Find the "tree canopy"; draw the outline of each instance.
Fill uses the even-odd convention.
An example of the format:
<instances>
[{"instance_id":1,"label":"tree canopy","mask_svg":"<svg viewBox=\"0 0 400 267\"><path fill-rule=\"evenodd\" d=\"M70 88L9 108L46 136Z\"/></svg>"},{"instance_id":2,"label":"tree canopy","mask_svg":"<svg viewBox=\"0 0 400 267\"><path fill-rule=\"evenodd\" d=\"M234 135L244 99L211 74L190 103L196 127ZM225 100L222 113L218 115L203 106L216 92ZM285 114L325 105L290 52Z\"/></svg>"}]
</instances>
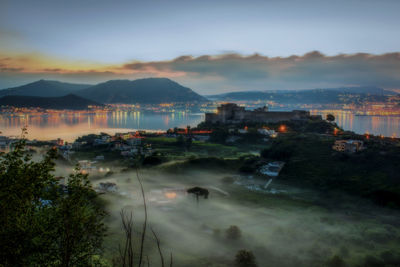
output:
<instances>
[{"instance_id":1,"label":"tree canopy","mask_svg":"<svg viewBox=\"0 0 400 267\"><path fill-rule=\"evenodd\" d=\"M55 178L54 171L55 165L53 161L57 154L55 150L50 150L41 161L34 161L25 148L25 143L23 140L16 143L12 152L0 154L0 266L90 266L93 256L100 253L102 241L105 231L103 220L105 212L98 203L98 198L89 181L88 176L81 173L77 170L67 178L64 184L60 182L60 177Z\"/></svg>"}]
</instances>

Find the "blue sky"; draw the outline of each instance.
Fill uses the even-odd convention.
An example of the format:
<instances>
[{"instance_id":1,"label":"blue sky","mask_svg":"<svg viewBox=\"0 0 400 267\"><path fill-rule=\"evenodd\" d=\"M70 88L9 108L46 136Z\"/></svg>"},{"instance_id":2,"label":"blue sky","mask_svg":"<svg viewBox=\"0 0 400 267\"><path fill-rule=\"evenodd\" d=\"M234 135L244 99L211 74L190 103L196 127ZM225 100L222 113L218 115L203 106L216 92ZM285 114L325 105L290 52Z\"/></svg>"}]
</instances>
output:
<instances>
[{"instance_id":1,"label":"blue sky","mask_svg":"<svg viewBox=\"0 0 400 267\"><path fill-rule=\"evenodd\" d=\"M248 56L256 53L268 57L288 57L292 55L302 55L316 50L327 56L342 54L366 53L374 55L397 52L400 46L399 24L400 1L385 0L377 1L368 0L306 1L275 0L257 1L219 0L187 1L83 0L0 0L0 56L27 57L41 58L42 65L48 64L51 68L76 65L86 70L99 68L109 70L111 66L122 65L132 62L169 61L184 55L197 57L205 55L216 56L226 54L237 54ZM16 73L6 75L4 70L0 77L0 86L16 83ZM0 63L6 71L19 68L17 63ZM24 70L25 81L27 72L32 70ZM41 74L47 78L53 75Z\"/></svg>"},{"instance_id":2,"label":"blue sky","mask_svg":"<svg viewBox=\"0 0 400 267\"><path fill-rule=\"evenodd\" d=\"M73 0L2 0L1 29L22 37L19 44L11 43L7 49L18 49L24 52L40 52L63 58L114 63L131 60L167 60L183 55L219 54L233 51L242 54L260 53L269 56L280 56L299 55L315 50L330 55L361 52L377 54L396 51L400 45L400 35L398 29L400 22L400 1L343 0L335 1L290 1L286 0L258 1L220 1L216 0L190 1L177 1Z\"/></svg>"}]
</instances>

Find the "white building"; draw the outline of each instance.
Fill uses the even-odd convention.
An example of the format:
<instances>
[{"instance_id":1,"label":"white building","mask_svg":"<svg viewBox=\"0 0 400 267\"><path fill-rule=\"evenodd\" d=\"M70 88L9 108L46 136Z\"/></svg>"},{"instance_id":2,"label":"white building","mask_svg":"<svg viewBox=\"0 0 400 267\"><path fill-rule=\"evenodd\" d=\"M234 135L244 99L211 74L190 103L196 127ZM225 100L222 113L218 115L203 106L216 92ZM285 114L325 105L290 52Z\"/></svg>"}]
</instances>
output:
<instances>
[{"instance_id":1,"label":"white building","mask_svg":"<svg viewBox=\"0 0 400 267\"><path fill-rule=\"evenodd\" d=\"M262 174L267 175L273 177L277 177L282 169L285 163L283 162L275 161L277 162L271 162L261 167L259 171Z\"/></svg>"}]
</instances>

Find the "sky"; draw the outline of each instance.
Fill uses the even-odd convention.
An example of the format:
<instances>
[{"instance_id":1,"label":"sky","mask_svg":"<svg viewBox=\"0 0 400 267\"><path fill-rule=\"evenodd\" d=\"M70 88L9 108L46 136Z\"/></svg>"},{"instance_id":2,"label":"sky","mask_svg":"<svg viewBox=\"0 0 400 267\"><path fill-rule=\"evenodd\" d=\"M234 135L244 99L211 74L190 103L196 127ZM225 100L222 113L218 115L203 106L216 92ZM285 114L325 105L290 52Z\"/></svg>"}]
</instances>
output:
<instances>
[{"instance_id":1,"label":"sky","mask_svg":"<svg viewBox=\"0 0 400 267\"><path fill-rule=\"evenodd\" d=\"M400 0L338 0L334 1L314 0L246 0L204 0L200 1L154 0L143 1L125 0L0 0L0 88L15 86L39 79L55 79L68 82L97 83L112 79L133 79L145 77L168 77L190 87L199 93L208 94L231 91L297 89L358 85L372 85L395 89L400 88L400 35L398 30L400 23Z\"/></svg>"}]
</instances>

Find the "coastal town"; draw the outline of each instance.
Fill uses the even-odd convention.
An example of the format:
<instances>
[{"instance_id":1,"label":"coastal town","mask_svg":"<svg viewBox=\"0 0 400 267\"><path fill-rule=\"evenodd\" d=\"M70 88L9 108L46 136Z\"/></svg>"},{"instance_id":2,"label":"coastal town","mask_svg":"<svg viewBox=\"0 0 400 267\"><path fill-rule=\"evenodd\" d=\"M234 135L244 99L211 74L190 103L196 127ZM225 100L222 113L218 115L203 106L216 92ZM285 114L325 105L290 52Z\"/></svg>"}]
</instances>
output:
<instances>
[{"instance_id":1,"label":"coastal town","mask_svg":"<svg viewBox=\"0 0 400 267\"><path fill-rule=\"evenodd\" d=\"M204 122L200 123L197 127L175 128L164 131L151 131L141 130L122 132L110 134L104 132L82 136L70 143L60 138L46 141L32 140L26 140L27 148L33 151L39 147L45 149L55 148L61 158L72 165L78 164L81 171L85 173L92 173L105 174L111 172L114 164L106 164L116 160L128 166L134 159L151 159L164 150L163 144L172 144L176 147L183 147L186 153L194 143L198 147L217 142L233 147L242 147L245 142L255 143L259 148L257 154L274 140L281 136L300 135L304 134L292 126L297 125L317 125L325 121L324 129L316 129L321 136L330 136L334 138L331 146L332 152L349 153L355 153L366 149L364 142L374 138L382 142L397 142L396 138L375 137L367 134L363 135L355 135L338 128L334 122L324 120L321 115L313 115L305 111L269 111L267 107L252 110L248 110L233 103L219 105L216 113L206 113ZM277 177L286 163L282 161L270 161L265 163L258 167L258 173L271 177ZM0 150L4 152L12 150L14 145L20 138L0 136Z\"/></svg>"}]
</instances>

